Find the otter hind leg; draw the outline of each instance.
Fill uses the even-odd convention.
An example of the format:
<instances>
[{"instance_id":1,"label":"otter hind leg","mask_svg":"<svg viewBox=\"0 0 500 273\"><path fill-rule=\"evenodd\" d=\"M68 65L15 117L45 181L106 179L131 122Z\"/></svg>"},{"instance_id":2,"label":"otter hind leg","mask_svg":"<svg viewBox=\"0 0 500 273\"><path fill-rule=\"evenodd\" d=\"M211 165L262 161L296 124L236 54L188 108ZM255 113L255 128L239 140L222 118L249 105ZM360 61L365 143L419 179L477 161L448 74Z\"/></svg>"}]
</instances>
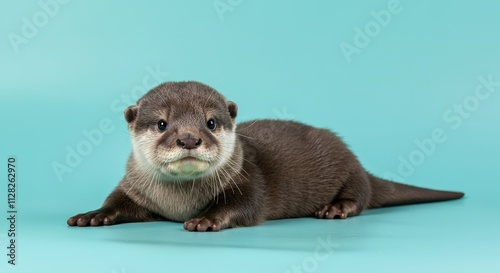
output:
<instances>
[{"instance_id":1,"label":"otter hind leg","mask_svg":"<svg viewBox=\"0 0 500 273\"><path fill-rule=\"evenodd\" d=\"M332 203L333 204L328 204L314 213L316 217L322 219L332 219L336 218L340 219L344 219L350 216L354 216L359 214L359 209L357 205L354 201L348 200L339 200Z\"/></svg>"},{"instance_id":2,"label":"otter hind leg","mask_svg":"<svg viewBox=\"0 0 500 273\"><path fill-rule=\"evenodd\" d=\"M331 219L337 218L342 219L352 216L359 215L368 205L370 198L371 190L368 178L365 172L360 171L353 174L345 181L344 186L330 204L326 204L315 212L315 216L318 218Z\"/></svg>"}]
</instances>

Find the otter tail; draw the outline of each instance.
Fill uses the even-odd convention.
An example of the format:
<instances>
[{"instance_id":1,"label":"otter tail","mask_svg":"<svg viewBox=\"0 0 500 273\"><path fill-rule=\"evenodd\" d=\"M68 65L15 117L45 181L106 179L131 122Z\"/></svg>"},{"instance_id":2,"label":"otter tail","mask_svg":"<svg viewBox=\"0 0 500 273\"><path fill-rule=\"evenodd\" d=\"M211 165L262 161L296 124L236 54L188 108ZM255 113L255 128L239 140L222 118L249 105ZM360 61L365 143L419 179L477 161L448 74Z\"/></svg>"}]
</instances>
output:
<instances>
[{"instance_id":1,"label":"otter tail","mask_svg":"<svg viewBox=\"0 0 500 273\"><path fill-rule=\"evenodd\" d=\"M461 192L443 191L417 187L409 185L402 184L376 177L368 173L372 188L372 194L369 205L369 208L373 208L421 203L459 199L465 195Z\"/></svg>"}]
</instances>

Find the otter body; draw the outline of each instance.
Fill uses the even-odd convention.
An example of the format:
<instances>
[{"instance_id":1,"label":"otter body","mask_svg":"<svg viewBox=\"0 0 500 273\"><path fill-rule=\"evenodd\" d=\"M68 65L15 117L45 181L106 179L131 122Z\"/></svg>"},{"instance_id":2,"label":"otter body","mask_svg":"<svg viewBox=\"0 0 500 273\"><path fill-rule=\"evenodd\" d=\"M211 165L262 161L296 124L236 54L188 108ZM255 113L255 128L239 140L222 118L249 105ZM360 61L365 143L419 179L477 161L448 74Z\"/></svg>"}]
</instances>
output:
<instances>
[{"instance_id":1,"label":"otter body","mask_svg":"<svg viewBox=\"0 0 500 273\"><path fill-rule=\"evenodd\" d=\"M355 156L335 134L328 130L315 128L298 122L273 120L260 120L242 123L236 127L237 106L206 85L195 82L174 82L163 84L155 88L138 101L138 105L127 108L125 115L132 138L133 151L129 159L125 176L100 209L73 216L67 221L70 226L96 226L129 222L167 220L184 222L184 229L191 231L217 231L224 228L256 225L268 219L275 219L313 216L330 219L359 215L364 209L396 205L449 200L462 197L464 193L432 190L397 183L376 177L365 171Z\"/></svg>"}]
</instances>

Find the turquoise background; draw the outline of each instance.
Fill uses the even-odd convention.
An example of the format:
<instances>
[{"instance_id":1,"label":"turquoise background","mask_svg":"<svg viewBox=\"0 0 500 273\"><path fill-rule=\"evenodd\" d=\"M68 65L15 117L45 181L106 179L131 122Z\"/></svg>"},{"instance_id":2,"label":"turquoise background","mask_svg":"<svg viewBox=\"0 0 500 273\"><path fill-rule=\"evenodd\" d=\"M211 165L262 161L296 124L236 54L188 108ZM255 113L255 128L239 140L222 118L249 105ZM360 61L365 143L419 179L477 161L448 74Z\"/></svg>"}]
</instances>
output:
<instances>
[{"instance_id":1,"label":"turquoise background","mask_svg":"<svg viewBox=\"0 0 500 273\"><path fill-rule=\"evenodd\" d=\"M500 3L496 1L399 1L284 1L73 1L0 1L0 116L1 120L0 151L0 211L7 211L7 158L14 155L17 160L17 266L7 265L7 220L0 220L0 272L193 272L205 269L209 272L428 272L497 272L500 262L499 175L500 135L500 85L488 90L480 79L491 77L493 82L500 82ZM179 223L144 223L95 228L68 228L64 221L73 214L97 208L122 177L131 145L122 112L132 98L161 81L197 80L211 85L239 105L239 121L261 118L293 119L334 130L342 136L368 170L381 176L398 176L402 181L419 186L464 191L467 197L459 201L371 210L345 221L327 221L310 218L269 221L257 227L226 230L215 234L187 233ZM52 164L66 164L68 149L76 150L79 144L88 154L58 178ZM444 135L427 154L414 142L430 138L436 129ZM101 122L108 122L111 129L87 147L85 132L95 132ZM389 7L397 10L383 26L374 18ZM23 33L23 27L38 20L37 33ZM358 38L357 54L344 54L340 46L354 46ZM366 34L366 26L373 37L357 37L356 27ZM461 115L453 110L456 104L467 106ZM15 45L12 37L24 37L23 43ZM400 170L402 160L413 167ZM215 6L228 8L218 13Z\"/></svg>"}]
</instances>

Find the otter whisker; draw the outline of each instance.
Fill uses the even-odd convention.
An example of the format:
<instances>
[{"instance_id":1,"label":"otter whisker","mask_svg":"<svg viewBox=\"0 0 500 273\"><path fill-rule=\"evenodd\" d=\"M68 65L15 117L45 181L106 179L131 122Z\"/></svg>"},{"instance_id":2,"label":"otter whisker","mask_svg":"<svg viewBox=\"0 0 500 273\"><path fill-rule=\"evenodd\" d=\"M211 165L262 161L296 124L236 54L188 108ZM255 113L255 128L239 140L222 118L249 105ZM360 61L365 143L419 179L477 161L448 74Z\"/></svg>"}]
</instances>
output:
<instances>
[{"instance_id":1,"label":"otter whisker","mask_svg":"<svg viewBox=\"0 0 500 273\"><path fill-rule=\"evenodd\" d=\"M217 176L219 183L220 184L224 199L224 204L226 204L226 195L222 180L221 179L221 178L218 172L217 171Z\"/></svg>"},{"instance_id":2,"label":"otter whisker","mask_svg":"<svg viewBox=\"0 0 500 273\"><path fill-rule=\"evenodd\" d=\"M195 178L193 178L192 181L191 194L193 193L194 189L195 182Z\"/></svg>"},{"instance_id":3,"label":"otter whisker","mask_svg":"<svg viewBox=\"0 0 500 273\"><path fill-rule=\"evenodd\" d=\"M228 172L227 174L227 170L223 169L221 169L222 171L226 173L229 178L230 179L228 179L230 183L228 184L231 185L231 190L232 188L233 190L232 185L233 183L234 184L241 196L242 195L244 194L241 191L241 190L234 179L232 175L231 177ZM234 189L233 192L234 194ZM232 184L231 183L232 181Z\"/></svg>"},{"instance_id":4,"label":"otter whisker","mask_svg":"<svg viewBox=\"0 0 500 273\"><path fill-rule=\"evenodd\" d=\"M255 138L241 134L242 133L236 133L237 135L242 137L254 140L258 140L259 139Z\"/></svg>"}]
</instances>

